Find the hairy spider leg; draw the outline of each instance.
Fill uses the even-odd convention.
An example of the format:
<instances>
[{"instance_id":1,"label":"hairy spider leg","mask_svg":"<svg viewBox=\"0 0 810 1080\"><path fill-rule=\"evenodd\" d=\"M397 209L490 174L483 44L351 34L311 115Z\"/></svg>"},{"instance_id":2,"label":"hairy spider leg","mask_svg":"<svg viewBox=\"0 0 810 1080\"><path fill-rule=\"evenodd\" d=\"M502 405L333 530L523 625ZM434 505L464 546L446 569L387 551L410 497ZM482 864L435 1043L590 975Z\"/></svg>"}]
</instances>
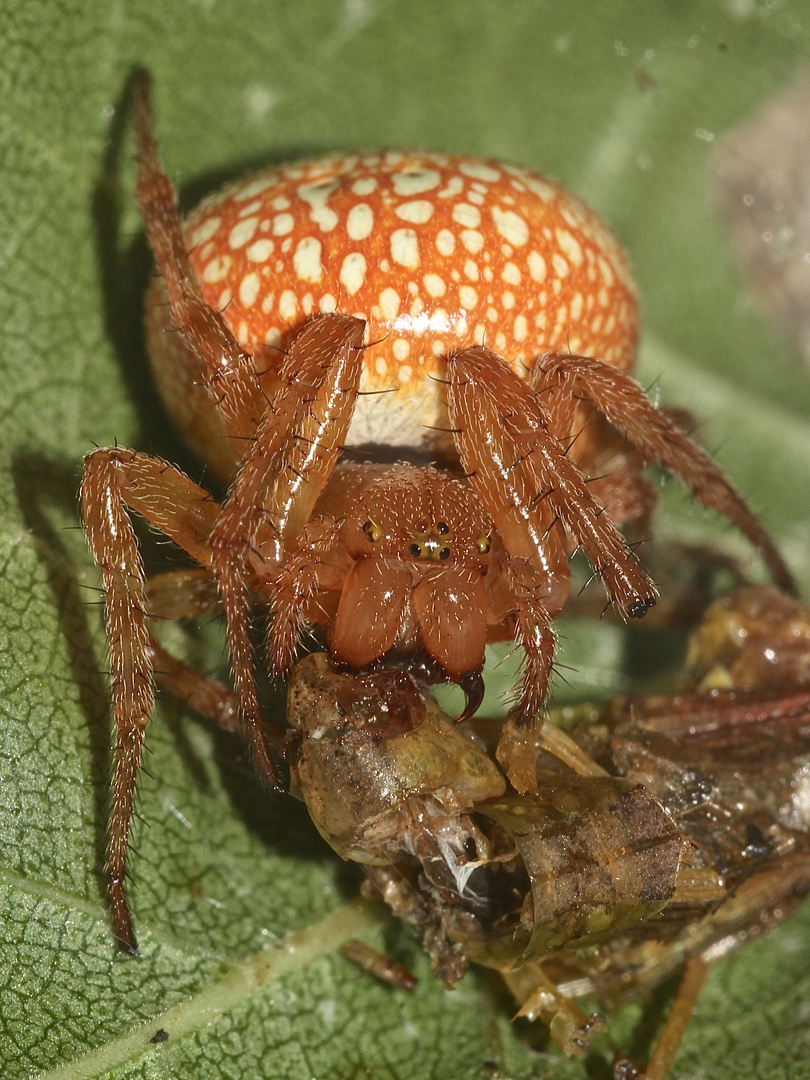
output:
<instances>
[{"instance_id":1,"label":"hairy spider leg","mask_svg":"<svg viewBox=\"0 0 810 1080\"><path fill-rule=\"evenodd\" d=\"M560 533L555 527L558 519L584 550L602 579L611 599L624 617L641 617L655 602L655 589L623 539L589 491L576 466L568 459L563 445L548 431L548 421L536 393L497 356L480 346L448 356L448 402L458 453L472 484L486 506L504 542L511 563L522 561L525 581L521 583L529 613L536 612L538 625L561 610L567 597L568 571ZM540 707L546 690L533 679L524 683L523 709L530 718Z\"/></svg>"},{"instance_id":2,"label":"hairy spider leg","mask_svg":"<svg viewBox=\"0 0 810 1080\"><path fill-rule=\"evenodd\" d=\"M203 375L209 392L218 407L228 433L235 441L250 439L255 432L266 406L261 382L256 370L253 356L241 347L232 335L221 312L209 306L203 299L186 250L176 190L164 172L157 149L150 96L150 77L141 70L134 80L134 119L138 164L137 197L153 253L167 291L173 321L190 348L204 363ZM237 445L235 460L241 460L245 446Z\"/></svg>"},{"instance_id":3,"label":"hairy spider leg","mask_svg":"<svg viewBox=\"0 0 810 1080\"><path fill-rule=\"evenodd\" d=\"M129 510L141 514L150 524L175 542L202 566L210 569L213 557L207 540L221 509L210 494L168 463L124 448L97 449L86 457L81 492L83 518L91 552L102 571L106 601L105 616L109 643L113 701L117 735L107 862L110 900L116 937L122 947L134 953L136 943L125 891L128 840L135 787L145 731L154 703L152 648L148 625L150 610L145 579ZM275 781L275 769L262 739L264 753L257 758L266 780Z\"/></svg>"},{"instance_id":4,"label":"hairy spider leg","mask_svg":"<svg viewBox=\"0 0 810 1080\"><path fill-rule=\"evenodd\" d=\"M247 585L251 572L248 562L250 554L271 573L281 565L287 548L294 542L312 514L313 508L337 461L351 421L362 364L362 341L365 325L361 320L334 314L322 316L307 323L295 337L285 355L280 374L280 386L262 418L250 451L246 454L210 538L214 568L225 613L234 682L245 726L250 733L261 729L261 713L253 667L249 628ZM274 537L257 549L256 542L262 528Z\"/></svg>"},{"instance_id":5,"label":"hairy spider leg","mask_svg":"<svg viewBox=\"0 0 810 1080\"><path fill-rule=\"evenodd\" d=\"M688 486L703 505L724 515L741 531L760 552L776 584L785 592L795 596L796 590L794 579L771 538L739 493L708 454L683 432L666 410L657 409L649 400L640 385L631 377L614 367L594 358L563 354L547 354L538 361L528 380L538 393L552 420L552 430L559 435L559 426L569 432L573 417L572 405L585 396L642 454L645 462L659 462Z\"/></svg>"},{"instance_id":6,"label":"hairy spider leg","mask_svg":"<svg viewBox=\"0 0 810 1080\"><path fill-rule=\"evenodd\" d=\"M161 167L154 134L148 78L140 73L135 86L135 122L138 151L138 199L157 264L166 286L172 318L191 350L202 359L207 386L232 437L243 442L240 468L210 537L212 564L219 587L225 616L236 691L245 728L257 755L263 756L262 720L252 661L247 597L248 557L264 524L276 533L277 543L267 545L263 557L271 565L280 563L285 543L292 541L305 524L337 460L353 414L362 363L363 320L335 314L324 315L305 324L287 348L278 371L257 375L253 356L240 347L221 314L204 302L186 252L176 191ZM272 763L259 761L263 774Z\"/></svg>"}]
</instances>

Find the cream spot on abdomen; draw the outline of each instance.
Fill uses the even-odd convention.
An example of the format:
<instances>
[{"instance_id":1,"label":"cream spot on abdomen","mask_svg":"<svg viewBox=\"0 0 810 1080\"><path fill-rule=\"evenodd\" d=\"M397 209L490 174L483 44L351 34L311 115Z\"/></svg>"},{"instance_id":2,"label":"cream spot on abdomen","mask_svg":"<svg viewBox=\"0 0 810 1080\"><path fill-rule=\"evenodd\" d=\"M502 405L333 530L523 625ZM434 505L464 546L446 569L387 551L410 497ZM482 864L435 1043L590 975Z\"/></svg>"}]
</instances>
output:
<instances>
[{"instance_id":1,"label":"cream spot on abdomen","mask_svg":"<svg viewBox=\"0 0 810 1080\"><path fill-rule=\"evenodd\" d=\"M429 200L414 200L402 204L396 208L395 213L401 219L416 224L425 224L430 218L434 211L434 206Z\"/></svg>"},{"instance_id":2,"label":"cream spot on abdomen","mask_svg":"<svg viewBox=\"0 0 810 1080\"><path fill-rule=\"evenodd\" d=\"M528 263L530 275L532 279L538 282L545 281L547 274L547 267L544 257L535 251L532 251L528 257Z\"/></svg>"},{"instance_id":3,"label":"cream spot on abdomen","mask_svg":"<svg viewBox=\"0 0 810 1080\"><path fill-rule=\"evenodd\" d=\"M297 277L300 281L315 283L319 281L323 274L323 266L321 261L322 243L314 237L306 237L300 241L293 256L293 266Z\"/></svg>"},{"instance_id":4,"label":"cream spot on abdomen","mask_svg":"<svg viewBox=\"0 0 810 1080\"><path fill-rule=\"evenodd\" d=\"M571 271L567 261L558 252L554 252L551 258L551 263L554 268L554 272L557 276L557 278L566 278Z\"/></svg>"},{"instance_id":5,"label":"cream spot on abdomen","mask_svg":"<svg viewBox=\"0 0 810 1080\"><path fill-rule=\"evenodd\" d=\"M513 211L494 207L492 211L493 219L497 230L511 245L521 246L528 241L529 231L527 223Z\"/></svg>"},{"instance_id":6,"label":"cream spot on abdomen","mask_svg":"<svg viewBox=\"0 0 810 1080\"><path fill-rule=\"evenodd\" d=\"M239 287L238 295L239 300L243 307L248 308L252 306L255 301L259 291L260 285L260 280L259 275L255 272L251 272L244 277Z\"/></svg>"},{"instance_id":7,"label":"cream spot on abdomen","mask_svg":"<svg viewBox=\"0 0 810 1080\"><path fill-rule=\"evenodd\" d=\"M449 229L443 229L438 232L435 242L438 252L447 257L451 256L454 252L456 242L454 234Z\"/></svg>"},{"instance_id":8,"label":"cream spot on abdomen","mask_svg":"<svg viewBox=\"0 0 810 1080\"><path fill-rule=\"evenodd\" d=\"M379 303L381 311L384 318L389 321L393 321L399 313L401 302L400 294L393 288L387 287L380 292Z\"/></svg>"},{"instance_id":9,"label":"cream spot on abdomen","mask_svg":"<svg viewBox=\"0 0 810 1080\"><path fill-rule=\"evenodd\" d=\"M600 271L604 282L609 288L614 284L615 278L611 265L604 258L600 257L598 260Z\"/></svg>"},{"instance_id":10,"label":"cream spot on abdomen","mask_svg":"<svg viewBox=\"0 0 810 1080\"><path fill-rule=\"evenodd\" d=\"M462 307L468 310L474 309L478 302L478 294L476 290L470 286L462 285L459 289L459 301Z\"/></svg>"},{"instance_id":11,"label":"cream spot on abdomen","mask_svg":"<svg viewBox=\"0 0 810 1080\"><path fill-rule=\"evenodd\" d=\"M430 169L415 169L394 173L392 177L393 188L396 195L406 197L418 194L435 188L440 183L440 175L438 171Z\"/></svg>"},{"instance_id":12,"label":"cream spot on abdomen","mask_svg":"<svg viewBox=\"0 0 810 1080\"><path fill-rule=\"evenodd\" d=\"M346 223L346 232L351 241L358 242L367 238L373 230L374 224L374 216L370 207L365 202L354 206L349 212Z\"/></svg>"},{"instance_id":13,"label":"cream spot on abdomen","mask_svg":"<svg viewBox=\"0 0 810 1080\"><path fill-rule=\"evenodd\" d=\"M196 248L204 244L214 236L218 229L221 222L221 217L212 217L191 231L190 235L191 247Z\"/></svg>"},{"instance_id":14,"label":"cream spot on abdomen","mask_svg":"<svg viewBox=\"0 0 810 1080\"><path fill-rule=\"evenodd\" d=\"M475 229L480 225L481 219L481 213L478 208L468 203L459 203L453 208L452 219L464 228Z\"/></svg>"},{"instance_id":15,"label":"cream spot on abdomen","mask_svg":"<svg viewBox=\"0 0 810 1080\"><path fill-rule=\"evenodd\" d=\"M479 254L483 248L485 243L484 235L480 231L473 229L465 229L461 234L461 239L462 243L468 252L473 255Z\"/></svg>"},{"instance_id":16,"label":"cream spot on abdomen","mask_svg":"<svg viewBox=\"0 0 810 1080\"><path fill-rule=\"evenodd\" d=\"M350 295L354 295L364 284L367 267L366 258L360 252L351 252L343 261L340 273L340 281Z\"/></svg>"},{"instance_id":17,"label":"cream spot on abdomen","mask_svg":"<svg viewBox=\"0 0 810 1080\"><path fill-rule=\"evenodd\" d=\"M240 221L231 229L228 239L229 246L233 249L238 249L244 246L253 236L258 225L259 217L253 216Z\"/></svg>"},{"instance_id":18,"label":"cream spot on abdomen","mask_svg":"<svg viewBox=\"0 0 810 1080\"><path fill-rule=\"evenodd\" d=\"M443 296L446 291L446 285L444 280L437 274L426 274L423 279L425 287L429 295L435 298Z\"/></svg>"},{"instance_id":19,"label":"cream spot on abdomen","mask_svg":"<svg viewBox=\"0 0 810 1080\"><path fill-rule=\"evenodd\" d=\"M300 185L297 189L298 197L310 206L309 219L317 224L322 231L327 232L332 230L338 223L338 215L327 204L329 197L338 188L340 182L336 179L331 180L317 180L312 183Z\"/></svg>"},{"instance_id":20,"label":"cream spot on abdomen","mask_svg":"<svg viewBox=\"0 0 810 1080\"><path fill-rule=\"evenodd\" d=\"M491 182L496 182L500 180L501 174L494 168L483 162L471 160L466 160L459 163L459 171L470 178Z\"/></svg>"},{"instance_id":21,"label":"cream spot on abdomen","mask_svg":"<svg viewBox=\"0 0 810 1080\"><path fill-rule=\"evenodd\" d=\"M293 230L295 222L293 216L288 213L283 213L276 216L273 220L272 233L277 236L283 236L288 234Z\"/></svg>"},{"instance_id":22,"label":"cream spot on abdomen","mask_svg":"<svg viewBox=\"0 0 810 1080\"><path fill-rule=\"evenodd\" d=\"M351 189L353 193L359 196L367 196L374 192L377 186L377 179L374 177L362 177L353 182Z\"/></svg>"},{"instance_id":23,"label":"cream spot on abdomen","mask_svg":"<svg viewBox=\"0 0 810 1080\"><path fill-rule=\"evenodd\" d=\"M223 280L226 276L232 265L232 258L228 255L215 257L205 268L202 275L202 280L207 283L213 284Z\"/></svg>"},{"instance_id":24,"label":"cream spot on abdomen","mask_svg":"<svg viewBox=\"0 0 810 1080\"><path fill-rule=\"evenodd\" d=\"M260 239L252 244L247 249L245 253L248 260L257 263L262 263L268 260L274 249L274 245L272 241L268 239Z\"/></svg>"},{"instance_id":25,"label":"cream spot on abdomen","mask_svg":"<svg viewBox=\"0 0 810 1080\"><path fill-rule=\"evenodd\" d=\"M417 234L411 229L398 229L391 234L390 243L391 255L395 262L409 269L418 269L420 262Z\"/></svg>"},{"instance_id":26,"label":"cream spot on abdomen","mask_svg":"<svg viewBox=\"0 0 810 1080\"><path fill-rule=\"evenodd\" d=\"M452 176L444 188L438 193L438 197L442 199L452 198L461 193L464 188L464 181L458 176Z\"/></svg>"},{"instance_id":27,"label":"cream spot on abdomen","mask_svg":"<svg viewBox=\"0 0 810 1080\"><path fill-rule=\"evenodd\" d=\"M581 246L574 236L566 230L562 229L556 229L556 238L561 250L571 264L577 267L582 264L584 257Z\"/></svg>"},{"instance_id":28,"label":"cream spot on abdomen","mask_svg":"<svg viewBox=\"0 0 810 1080\"><path fill-rule=\"evenodd\" d=\"M278 176L274 173L267 175L261 175L255 179L247 183L233 195L234 200L238 202L246 202L261 194L278 183Z\"/></svg>"},{"instance_id":29,"label":"cream spot on abdomen","mask_svg":"<svg viewBox=\"0 0 810 1080\"><path fill-rule=\"evenodd\" d=\"M291 322L297 317L298 311L297 299L295 293L290 290L285 290L281 295L279 299L279 315L286 321Z\"/></svg>"}]
</instances>

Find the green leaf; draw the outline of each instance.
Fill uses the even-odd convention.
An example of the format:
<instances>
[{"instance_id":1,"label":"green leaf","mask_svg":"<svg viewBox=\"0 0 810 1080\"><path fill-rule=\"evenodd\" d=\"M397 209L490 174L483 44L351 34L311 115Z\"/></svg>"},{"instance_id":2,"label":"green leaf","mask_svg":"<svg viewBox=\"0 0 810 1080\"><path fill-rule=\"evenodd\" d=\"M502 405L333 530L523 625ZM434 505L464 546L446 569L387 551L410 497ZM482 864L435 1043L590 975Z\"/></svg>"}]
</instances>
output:
<instances>
[{"instance_id":1,"label":"green leaf","mask_svg":"<svg viewBox=\"0 0 810 1080\"><path fill-rule=\"evenodd\" d=\"M335 148L405 144L506 157L558 176L602 211L626 243L638 272L646 325L641 378L659 381L662 397L693 410L724 465L775 532L806 591L810 590L810 383L784 338L747 305L710 198L710 142L791 80L810 53L806 2L559 3L555 0L193 0L116 3L3 0L0 4L0 656L0 1068L5 1077L389 1077L401 1080L590 1075L612 1056L606 1039L587 1063L564 1062L543 1039L509 1023L510 1005L488 972L472 974L451 994L436 984L410 936L377 910L356 903L358 875L329 855L297 802L259 791L242 749L164 703L148 733L147 772L140 783L132 893L142 952L136 960L115 954L101 878L111 738L96 576L77 526L75 496L84 452L115 440L194 466L172 438L150 386L141 344L140 309L149 264L134 206L129 119L117 107L133 64L152 70L161 143L169 169L191 197L253 163ZM775 935L740 952L714 970L672 1075L807 1077L806 1030L810 983L810 919L805 911ZM621 633L606 626L568 622L565 660L602 691L620 683ZM358 933L389 950L421 976L411 998L361 977L335 952L345 936ZM720 536L730 550L745 552L745 544L668 492L657 531L683 537ZM666 995L616 1017L612 1036L624 1046L643 1014L648 1037L663 1015ZM222 660L217 634L176 633L209 671ZM162 548L148 551L150 566L172 560Z\"/></svg>"}]
</instances>

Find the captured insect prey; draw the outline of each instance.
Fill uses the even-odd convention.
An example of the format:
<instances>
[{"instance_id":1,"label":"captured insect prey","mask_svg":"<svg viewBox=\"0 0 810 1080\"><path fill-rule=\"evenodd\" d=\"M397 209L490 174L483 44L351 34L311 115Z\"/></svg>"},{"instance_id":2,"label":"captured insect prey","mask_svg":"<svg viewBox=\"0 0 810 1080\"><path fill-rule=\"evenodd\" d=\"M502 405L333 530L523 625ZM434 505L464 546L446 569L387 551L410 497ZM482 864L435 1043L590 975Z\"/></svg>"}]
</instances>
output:
<instances>
[{"instance_id":1,"label":"captured insect prey","mask_svg":"<svg viewBox=\"0 0 810 1080\"><path fill-rule=\"evenodd\" d=\"M431 822L418 835L404 829L425 882L412 882L418 905L428 904L435 963L447 979L481 949L501 955L501 935L533 953L557 940L529 904L532 853L552 810L547 777L537 778L537 747L555 771L563 736L543 733L546 697L555 654L554 620L569 599L569 555L581 548L621 618L638 620L656 603L657 590L618 525L646 534L657 496L641 469L656 462L681 479L703 505L726 516L757 549L777 586L793 591L791 574L762 524L712 459L683 430L683 414L654 406L633 377L638 335L636 288L621 247L599 218L568 190L524 167L471 157L410 152L346 153L264 170L209 197L184 221L158 152L147 75L134 78L137 198L157 268L147 298L146 333L155 383L179 432L227 492L221 501L170 463L124 446L98 448L86 456L80 498L87 539L102 574L117 739L106 868L115 939L129 953L138 949L126 885L132 812L156 680L215 721L246 736L260 778L278 788L281 735L261 707L255 638L264 631L262 667L302 691L306 672L337 679L324 658L295 667L301 640L314 634L359 694L361 672L377 665L380 694L396 696L392 718L432 744L430 791L446 791L453 805L430 801ZM605 779L598 771L556 797L580 805L583 830L595 807L623 800L667 835L649 849L654 883L639 902L629 883L596 914L571 913L574 940L603 919L613 930L683 896L692 842L655 793L627 778ZM422 682L453 681L466 693L465 720L482 701L485 645L511 639L526 654L517 705L487 753L450 728L425 697ZM224 613L234 694L179 663L153 638L154 623L212 612ZM135 512L199 565L146 581L131 518ZM377 867L395 864L396 831L373 852L350 832L335 834L346 854ZM700 903L717 902L710 871L696 868ZM481 888L480 909L442 908L445 896L468 897ZM303 791L311 746L302 728L296 768ZM587 773L590 752L568 739L566 753ZM323 793L326 832L342 787ZM514 822L517 809L532 824L524 838Z\"/></svg>"},{"instance_id":2,"label":"captured insect prey","mask_svg":"<svg viewBox=\"0 0 810 1080\"><path fill-rule=\"evenodd\" d=\"M648 1064L642 1070L619 1052L613 1061L616 1080L640 1076L660 1080L667 1074L710 962L774 927L796 908L810 888L810 609L770 588L752 586L715 603L694 635L686 679L700 687L675 696L616 700L561 729L548 722L536 758L536 791L519 793L510 786L476 723L457 724L437 706L425 685L405 671L391 669L363 675L339 671L326 653L301 659L290 676L288 749L294 793L303 798L320 833L338 854L363 866L369 886L420 936L436 976L451 987L473 962L497 969L520 1004L519 1016L542 1021L563 1053L582 1056L605 1027L603 1012L644 993L683 969L681 985Z\"/></svg>"}]
</instances>

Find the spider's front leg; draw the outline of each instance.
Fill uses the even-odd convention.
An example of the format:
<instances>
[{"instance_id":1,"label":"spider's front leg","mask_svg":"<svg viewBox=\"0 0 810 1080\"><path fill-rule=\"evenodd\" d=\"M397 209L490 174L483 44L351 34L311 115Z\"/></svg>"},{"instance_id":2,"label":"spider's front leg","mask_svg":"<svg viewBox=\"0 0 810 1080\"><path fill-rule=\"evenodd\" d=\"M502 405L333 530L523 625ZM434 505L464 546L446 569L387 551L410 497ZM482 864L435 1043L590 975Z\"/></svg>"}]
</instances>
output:
<instances>
[{"instance_id":1,"label":"spider's front leg","mask_svg":"<svg viewBox=\"0 0 810 1080\"><path fill-rule=\"evenodd\" d=\"M496 355L480 347L457 352L448 358L449 387L448 402L458 452L472 484L490 512L511 558L526 558L541 572L548 571L551 549L559 542L553 531L557 520L569 531L601 577L610 598L624 618L641 618L657 600L654 586L629 549L625 541L590 493L576 466L568 459L564 446L548 431L548 420L533 390Z\"/></svg>"},{"instance_id":2,"label":"spider's front leg","mask_svg":"<svg viewBox=\"0 0 810 1080\"><path fill-rule=\"evenodd\" d=\"M559 437L570 437L574 405L583 397L589 399L625 439L638 449L646 462L659 462L684 481L705 506L722 514L735 524L760 552L776 584L785 592L795 596L796 587L791 573L771 538L745 501L711 457L678 427L666 410L657 409L649 400L640 385L625 373L597 359L577 355L549 354L540 359L530 375L530 383L540 396L552 422L552 428ZM620 473L615 476L620 487L625 477Z\"/></svg>"},{"instance_id":3,"label":"spider's front leg","mask_svg":"<svg viewBox=\"0 0 810 1080\"><path fill-rule=\"evenodd\" d=\"M252 662L246 587L253 574L272 573L282 565L288 551L310 519L315 504L337 462L351 421L361 372L365 322L336 314L313 319L297 334L283 360L277 392L267 408L210 538L213 568L218 581L225 615L235 687L245 728L264 772L260 757L266 750L262 732L262 721ZM248 564L252 552L254 565Z\"/></svg>"},{"instance_id":4,"label":"spider's front leg","mask_svg":"<svg viewBox=\"0 0 810 1080\"><path fill-rule=\"evenodd\" d=\"M448 358L448 404L458 453L471 482L490 513L509 557L502 572L511 578L518 637L528 656L519 711L504 729L499 755L518 791L532 786L533 755L553 657L553 638L549 621L561 610L567 597L568 569L558 522L573 536L603 580L610 598L624 617L641 618L656 601L655 588L602 508L594 499L561 444L548 430L548 421L535 392L496 355L481 346L457 352Z\"/></svg>"}]
</instances>

